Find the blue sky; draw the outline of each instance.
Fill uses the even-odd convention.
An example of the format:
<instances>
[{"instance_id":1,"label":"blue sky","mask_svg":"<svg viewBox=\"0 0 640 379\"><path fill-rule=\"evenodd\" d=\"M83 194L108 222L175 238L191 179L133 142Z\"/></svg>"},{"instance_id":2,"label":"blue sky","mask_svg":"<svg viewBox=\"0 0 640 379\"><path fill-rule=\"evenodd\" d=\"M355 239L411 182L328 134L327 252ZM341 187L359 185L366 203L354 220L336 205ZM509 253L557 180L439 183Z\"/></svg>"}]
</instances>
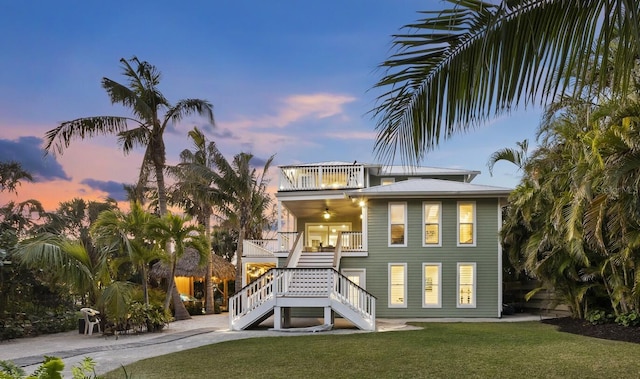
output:
<instances>
[{"instance_id":1,"label":"blue sky","mask_svg":"<svg viewBox=\"0 0 640 379\"><path fill-rule=\"evenodd\" d=\"M160 88L171 103L184 98L203 98L214 104L215 128L197 119L187 120L166 136L168 162L176 164L180 151L191 146L185 134L194 126L200 126L228 157L247 151L264 160L275 153L275 165L336 160L374 162L375 122L368 113L374 106L377 92L371 89L383 73L376 67L391 54L391 35L420 18L416 11L439 9L442 1L387 0L297 1L227 1L153 2L119 1L98 2L61 0L56 2L6 1L0 4L0 46L3 52L0 62L0 161L17 160L36 175L37 183L21 185L18 195L0 193L0 203L27 198L43 200L48 209L74 197L101 198L106 196L123 197L119 183L134 183L141 159L141 150L124 157L114 136L76 142L62 155L44 157L38 146L46 131L67 120L95 115L129 115L123 107L112 106L99 81L104 77L123 82L119 59L136 56L155 65L164 74ZM514 187L520 178L514 167L501 162L491 177L485 164L492 152L528 137L532 141L541 115L535 110L518 109L466 134L453 137L428 154L422 165L482 170L475 183Z\"/></svg>"}]
</instances>

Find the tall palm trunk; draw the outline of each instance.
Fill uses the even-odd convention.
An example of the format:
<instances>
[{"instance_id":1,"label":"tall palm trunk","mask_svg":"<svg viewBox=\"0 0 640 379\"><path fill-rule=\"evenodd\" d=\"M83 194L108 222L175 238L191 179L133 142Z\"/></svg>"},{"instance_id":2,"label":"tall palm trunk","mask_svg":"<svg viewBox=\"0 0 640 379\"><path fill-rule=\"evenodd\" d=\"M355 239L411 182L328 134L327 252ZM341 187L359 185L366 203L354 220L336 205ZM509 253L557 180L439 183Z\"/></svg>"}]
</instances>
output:
<instances>
[{"instance_id":1,"label":"tall palm trunk","mask_svg":"<svg viewBox=\"0 0 640 379\"><path fill-rule=\"evenodd\" d=\"M165 165L165 146L161 135L155 137L155 146L153 159L156 179L157 183L158 199L158 208L161 217L167 214L167 198L164 175Z\"/></svg>"},{"instance_id":2,"label":"tall palm trunk","mask_svg":"<svg viewBox=\"0 0 640 379\"><path fill-rule=\"evenodd\" d=\"M155 175L157 183L158 199L158 210L161 216L167 215L167 199L164 176L165 162L165 147L161 135L155 137L154 162ZM175 287L175 267L177 263L177 258L174 254L172 258L172 269L167 290L164 306L164 310L168 310L171 302L173 303L175 315L173 316L178 320L189 319L191 318ZM170 242L168 242L166 248L170 252Z\"/></svg>"},{"instance_id":3,"label":"tall palm trunk","mask_svg":"<svg viewBox=\"0 0 640 379\"><path fill-rule=\"evenodd\" d=\"M243 244L245 237L245 232L246 228L245 228L244 224L240 226L238 239L238 243L236 255L236 270L235 289L235 293L238 293L242 288L242 279L243 265L242 261L243 251Z\"/></svg>"},{"instance_id":4,"label":"tall palm trunk","mask_svg":"<svg viewBox=\"0 0 640 379\"><path fill-rule=\"evenodd\" d=\"M205 286L205 313L210 314L215 313L214 284L213 281L213 259L212 255L215 253L209 247L207 267L206 269ZM205 234L206 238L209 243L211 242L210 221L210 214L204 218Z\"/></svg>"},{"instance_id":5,"label":"tall palm trunk","mask_svg":"<svg viewBox=\"0 0 640 379\"><path fill-rule=\"evenodd\" d=\"M192 318L186 309L186 308L181 300L180 296L174 284L171 295L174 305L174 318L177 320L186 320Z\"/></svg>"},{"instance_id":6,"label":"tall palm trunk","mask_svg":"<svg viewBox=\"0 0 640 379\"><path fill-rule=\"evenodd\" d=\"M148 275L147 264L143 263L141 268L142 282L143 296L145 305L149 305L148 279L147 281Z\"/></svg>"},{"instance_id":7,"label":"tall palm trunk","mask_svg":"<svg viewBox=\"0 0 640 379\"><path fill-rule=\"evenodd\" d=\"M211 314L215 313L214 285L213 280L213 260L212 256L213 252L209 252L207 267L206 269L205 286L205 314Z\"/></svg>"}]
</instances>

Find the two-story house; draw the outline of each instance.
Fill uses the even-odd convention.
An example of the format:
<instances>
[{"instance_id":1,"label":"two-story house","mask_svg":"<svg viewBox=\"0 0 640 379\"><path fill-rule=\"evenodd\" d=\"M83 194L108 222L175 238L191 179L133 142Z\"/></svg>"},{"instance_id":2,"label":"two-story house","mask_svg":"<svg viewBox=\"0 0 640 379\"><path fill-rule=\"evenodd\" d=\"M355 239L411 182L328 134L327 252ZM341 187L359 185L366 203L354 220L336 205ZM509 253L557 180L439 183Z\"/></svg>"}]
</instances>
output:
<instances>
[{"instance_id":1,"label":"two-story house","mask_svg":"<svg viewBox=\"0 0 640 379\"><path fill-rule=\"evenodd\" d=\"M399 318L458 317L500 317L502 310L502 255L499 237L502 209L510 190L506 188L472 184L479 171L422 167L409 168L345 162L325 162L321 163L279 167L279 186L276 194L279 220L277 239L245 241L243 261L243 289L230 300L230 325L235 330L252 326L275 314L274 328L286 327L296 308L322 308L326 323L330 323L336 313L363 329L375 331L375 317Z\"/></svg>"}]
</instances>

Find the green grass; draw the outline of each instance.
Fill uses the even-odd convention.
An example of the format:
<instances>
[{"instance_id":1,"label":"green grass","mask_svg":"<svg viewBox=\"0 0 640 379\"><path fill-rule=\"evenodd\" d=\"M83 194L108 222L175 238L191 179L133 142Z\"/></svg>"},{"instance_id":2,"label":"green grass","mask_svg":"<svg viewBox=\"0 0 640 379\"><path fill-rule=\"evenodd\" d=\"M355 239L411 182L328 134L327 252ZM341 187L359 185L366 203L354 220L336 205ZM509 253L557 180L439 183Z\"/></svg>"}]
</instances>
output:
<instances>
[{"instance_id":1,"label":"green grass","mask_svg":"<svg viewBox=\"0 0 640 379\"><path fill-rule=\"evenodd\" d=\"M147 359L125 367L132 379L159 378L306 378L573 378L636 378L640 376L640 345L590 338L556 331L554 326L533 322L520 323L432 323L418 324L424 330L340 335L318 334L289 337L270 337L224 342L173 354ZM104 376L108 379L125 377L121 368Z\"/></svg>"}]
</instances>

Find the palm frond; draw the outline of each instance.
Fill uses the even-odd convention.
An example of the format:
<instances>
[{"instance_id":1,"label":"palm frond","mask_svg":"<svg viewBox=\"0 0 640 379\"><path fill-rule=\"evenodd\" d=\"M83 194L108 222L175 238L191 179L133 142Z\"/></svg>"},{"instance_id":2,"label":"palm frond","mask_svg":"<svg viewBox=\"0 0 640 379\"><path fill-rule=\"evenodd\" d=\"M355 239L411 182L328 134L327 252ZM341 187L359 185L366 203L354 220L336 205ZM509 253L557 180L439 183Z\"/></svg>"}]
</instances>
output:
<instances>
[{"instance_id":1,"label":"palm frond","mask_svg":"<svg viewBox=\"0 0 640 379\"><path fill-rule=\"evenodd\" d=\"M197 99L186 99L178 101L173 107L168 109L165 115L165 120L162 127L165 127L169 121L176 123L180 122L185 117L192 115L199 115L206 118L209 123L214 124L213 107L211 103L205 100Z\"/></svg>"},{"instance_id":2,"label":"palm frond","mask_svg":"<svg viewBox=\"0 0 640 379\"><path fill-rule=\"evenodd\" d=\"M372 113L377 120L375 150L381 158L392 160L399 153L403 162L416 163L442 140L480 124L494 115L506 112L522 104L544 103L569 89L576 94L595 77L594 61L585 52L594 51L602 61L612 60L616 68L615 76L605 75L606 65L599 65L598 80L612 79L610 86L615 91L626 91L635 56L640 52L638 3L628 0L527 0L496 5L477 0L449 0L453 8L432 12L420 12L427 17L404 27L407 33L394 36L395 54L381 64L386 75L374 86L383 90ZM630 49L617 49L610 57L610 46L615 42Z\"/></svg>"},{"instance_id":3,"label":"palm frond","mask_svg":"<svg viewBox=\"0 0 640 379\"><path fill-rule=\"evenodd\" d=\"M86 117L64 122L57 127L46 132L44 151L49 152L53 149L62 155L64 149L67 148L74 139L81 139L90 138L99 135L114 135L122 132L126 130L129 122L139 123L137 120L125 117L105 116L98 116L96 117Z\"/></svg>"},{"instance_id":4,"label":"palm frond","mask_svg":"<svg viewBox=\"0 0 640 379\"><path fill-rule=\"evenodd\" d=\"M118 133L118 141L122 148L124 153L127 154L132 151L134 147L139 146L148 146L150 138L150 130L141 124L139 127L122 131L123 132Z\"/></svg>"}]
</instances>

